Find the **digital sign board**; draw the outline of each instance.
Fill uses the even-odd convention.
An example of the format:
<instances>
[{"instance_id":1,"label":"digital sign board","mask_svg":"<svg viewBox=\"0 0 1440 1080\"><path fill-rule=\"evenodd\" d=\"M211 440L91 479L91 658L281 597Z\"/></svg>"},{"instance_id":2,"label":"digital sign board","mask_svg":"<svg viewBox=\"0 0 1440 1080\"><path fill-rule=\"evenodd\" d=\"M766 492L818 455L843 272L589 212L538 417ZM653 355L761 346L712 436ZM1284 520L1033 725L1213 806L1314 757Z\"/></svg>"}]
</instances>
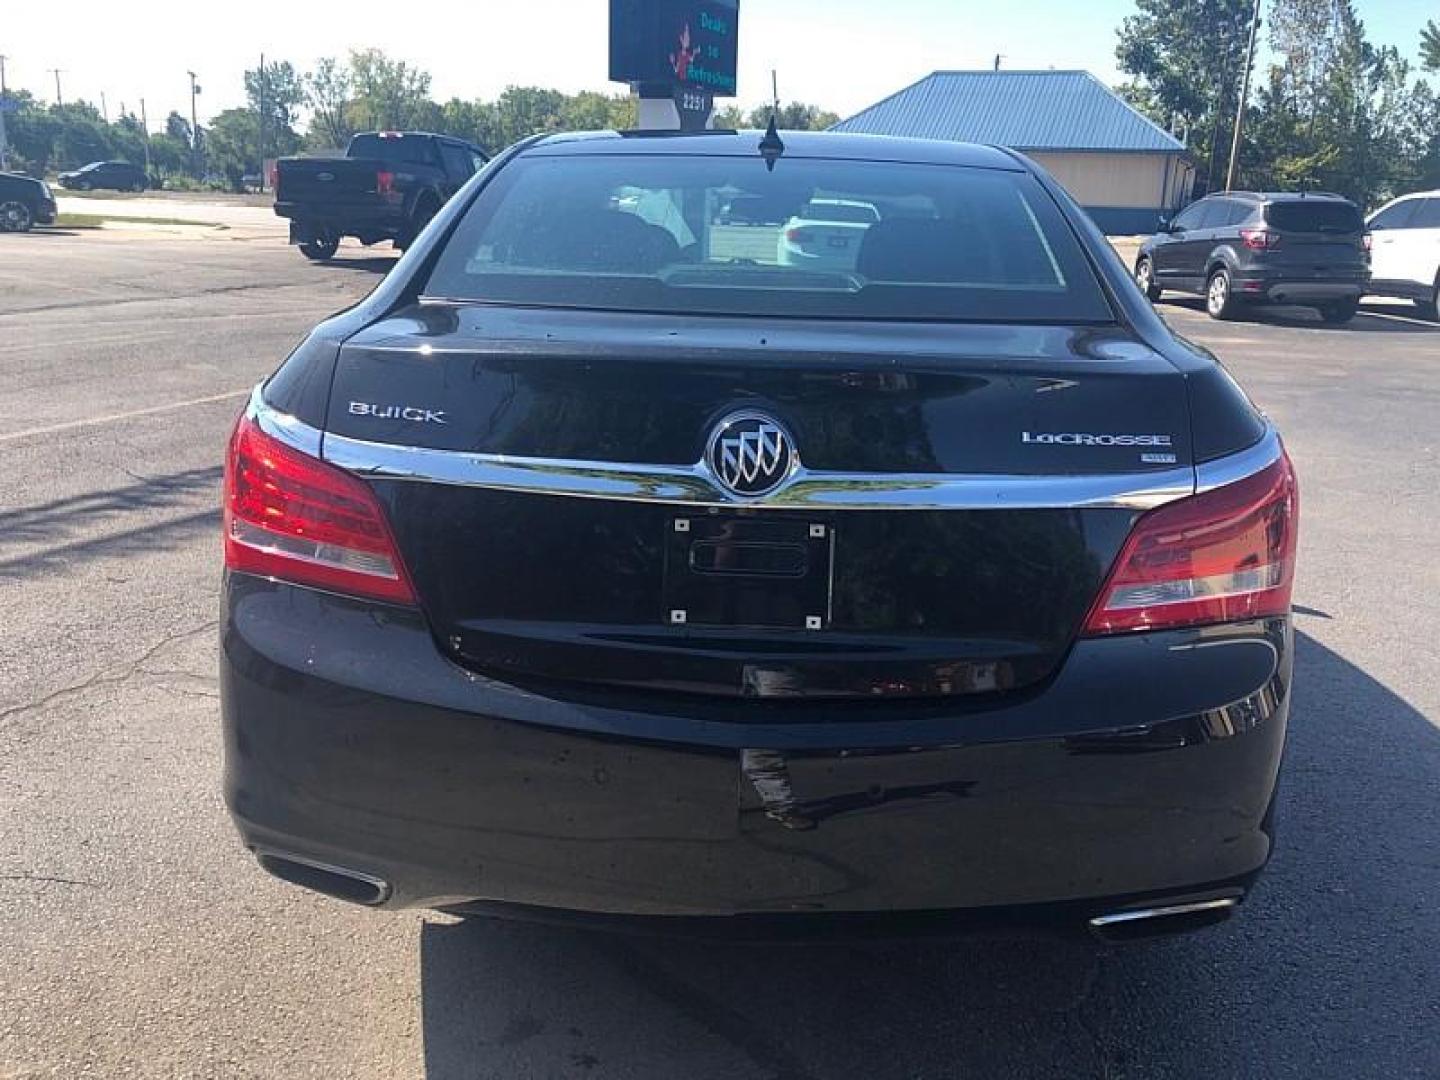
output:
<instances>
[{"instance_id":1,"label":"digital sign board","mask_svg":"<svg viewBox=\"0 0 1440 1080\"><path fill-rule=\"evenodd\" d=\"M735 97L737 89L738 0L610 0L610 78L617 82L691 90L715 97Z\"/></svg>"}]
</instances>

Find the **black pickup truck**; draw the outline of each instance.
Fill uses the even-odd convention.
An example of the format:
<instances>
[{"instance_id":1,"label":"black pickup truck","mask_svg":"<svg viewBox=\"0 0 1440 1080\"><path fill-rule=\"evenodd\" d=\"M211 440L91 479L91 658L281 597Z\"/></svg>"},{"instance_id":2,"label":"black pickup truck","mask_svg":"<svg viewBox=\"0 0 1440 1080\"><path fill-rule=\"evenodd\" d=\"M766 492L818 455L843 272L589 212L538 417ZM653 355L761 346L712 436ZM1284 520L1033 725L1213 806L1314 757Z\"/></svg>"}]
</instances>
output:
<instances>
[{"instance_id":1,"label":"black pickup truck","mask_svg":"<svg viewBox=\"0 0 1440 1080\"><path fill-rule=\"evenodd\" d=\"M278 160L274 179L276 214L290 219L290 240L309 258L318 261L333 257L342 236L355 236L367 245L390 239L400 250L408 246L445 202L486 162L487 156L479 147L456 138L421 132L386 132L359 133L352 137L344 157L297 157Z\"/></svg>"}]
</instances>

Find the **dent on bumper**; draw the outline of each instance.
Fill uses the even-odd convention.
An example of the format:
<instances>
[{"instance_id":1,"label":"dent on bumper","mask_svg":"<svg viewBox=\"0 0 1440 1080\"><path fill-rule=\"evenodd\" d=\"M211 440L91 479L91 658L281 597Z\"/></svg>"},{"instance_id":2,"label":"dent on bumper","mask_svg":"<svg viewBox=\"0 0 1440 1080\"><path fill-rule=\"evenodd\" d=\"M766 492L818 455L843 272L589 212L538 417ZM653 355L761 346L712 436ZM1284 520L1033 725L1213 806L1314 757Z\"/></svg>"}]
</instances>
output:
<instances>
[{"instance_id":1,"label":"dent on bumper","mask_svg":"<svg viewBox=\"0 0 1440 1080\"><path fill-rule=\"evenodd\" d=\"M744 707L634 699L632 709L509 686L461 670L442 658L417 616L383 612L306 590L231 577L222 664L227 797L246 844L371 873L392 885L391 905L451 906L479 900L608 913L664 915L929 910L1058 903L1171 891L1246 877L1263 866L1270 848L1268 813L1284 737L1290 668L1289 621L1080 644L1046 693L1004 708L980 709L943 704L847 708L811 705L741 721ZM1165 670L1166 662L1190 664L1195 677L1182 686Z\"/></svg>"}]
</instances>

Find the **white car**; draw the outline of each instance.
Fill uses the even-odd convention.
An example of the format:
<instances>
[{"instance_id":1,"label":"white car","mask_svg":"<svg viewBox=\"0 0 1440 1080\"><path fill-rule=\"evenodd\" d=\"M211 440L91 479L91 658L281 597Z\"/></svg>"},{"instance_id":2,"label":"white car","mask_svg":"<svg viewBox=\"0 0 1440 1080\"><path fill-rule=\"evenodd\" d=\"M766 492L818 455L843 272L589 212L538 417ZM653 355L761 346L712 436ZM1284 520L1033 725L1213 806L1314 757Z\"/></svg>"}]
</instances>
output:
<instances>
[{"instance_id":1,"label":"white car","mask_svg":"<svg viewBox=\"0 0 1440 1080\"><path fill-rule=\"evenodd\" d=\"M1371 236L1371 281L1368 293L1372 295L1407 298L1415 302L1427 319L1440 319L1440 224L1440 190L1405 195L1385 205L1368 219L1367 227Z\"/></svg>"},{"instance_id":2,"label":"white car","mask_svg":"<svg viewBox=\"0 0 1440 1080\"><path fill-rule=\"evenodd\" d=\"M833 198L813 198L781 229L777 254L779 265L805 267L819 270L849 272L855 270L860 246L869 228L881 219L874 204L864 201Z\"/></svg>"}]
</instances>

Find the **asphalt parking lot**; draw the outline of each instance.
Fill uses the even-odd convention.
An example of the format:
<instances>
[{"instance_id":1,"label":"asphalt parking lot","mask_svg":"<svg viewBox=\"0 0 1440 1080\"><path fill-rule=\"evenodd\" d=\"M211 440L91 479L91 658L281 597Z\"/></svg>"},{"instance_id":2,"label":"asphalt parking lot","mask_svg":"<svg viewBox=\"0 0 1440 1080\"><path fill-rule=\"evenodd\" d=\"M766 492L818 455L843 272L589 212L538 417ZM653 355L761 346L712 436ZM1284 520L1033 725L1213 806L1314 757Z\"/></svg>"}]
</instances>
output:
<instances>
[{"instance_id":1,"label":"asphalt parking lot","mask_svg":"<svg viewBox=\"0 0 1440 1080\"><path fill-rule=\"evenodd\" d=\"M1038 938L762 947L631 939L412 913L371 913L303 893L264 877L238 847L221 805L215 672L220 462L224 440L245 393L317 319L365 294L393 257L349 248L333 266L312 266L273 236L237 232L205 238L126 233L0 235L0 1009L0 1080L39 1077L813 1078L1066 1077L1433 1077L1440 1074L1440 542L1440 327L1414 320L1403 305L1370 307L1347 328L1326 328L1307 313L1277 311L1252 322L1214 324L1193 300L1161 304L1177 330L1215 350L1284 431L1302 479L1302 559L1296 595L1299 648L1290 754L1282 783L1282 848L1239 921L1198 935L1120 950Z\"/></svg>"}]
</instances>

